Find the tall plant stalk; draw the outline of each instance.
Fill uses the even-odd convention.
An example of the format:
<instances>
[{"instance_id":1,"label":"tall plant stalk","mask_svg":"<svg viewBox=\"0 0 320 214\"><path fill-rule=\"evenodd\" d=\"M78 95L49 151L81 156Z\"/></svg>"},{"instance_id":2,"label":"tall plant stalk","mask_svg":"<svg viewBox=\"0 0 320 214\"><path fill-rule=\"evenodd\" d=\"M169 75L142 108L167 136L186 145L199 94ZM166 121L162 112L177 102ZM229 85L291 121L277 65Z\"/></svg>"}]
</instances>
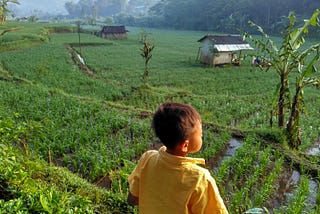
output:
<instances>
[{"instance_id":1,"label":"tall plant stalk","mask_svg":"<svg viewBox=\"0 0 320 214\"><path fill-rule=\"evenodd\" d=\"M149 62L152 57L152 52L154 48L154 45L150 43L145 40L144 43L143 48L141 48L141 56L144 58L145 62L145 66L144 73L142 77L143 82L146 83L148 82L149 74Z\"/></svg>"}]
</instances>

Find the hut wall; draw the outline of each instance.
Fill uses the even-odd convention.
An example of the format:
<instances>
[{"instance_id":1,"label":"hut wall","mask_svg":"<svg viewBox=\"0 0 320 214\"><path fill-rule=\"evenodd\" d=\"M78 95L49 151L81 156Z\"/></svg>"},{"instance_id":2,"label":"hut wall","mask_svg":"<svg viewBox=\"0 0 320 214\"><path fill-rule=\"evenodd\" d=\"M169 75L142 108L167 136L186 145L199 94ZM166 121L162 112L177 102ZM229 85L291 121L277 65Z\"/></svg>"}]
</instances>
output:
<instances>
[{"instance_id":1,"label":"hut wall","mask_svg":"<svg viewBox=\"0 0 320 214\"><path fill-rule=\"evenodd\" d=\"M200 61L205 64L212 64L213 52L213 50L212 43L207 39L205 40L201 43L200 52Z\"/></svg>"},{"instance_id":2,"label":"hut wall","mask_svg":"<svg viewBox=\"0 0 320 214\"><path fill-rule=\"evenodd\" d=\"M127 37L127 35L122 33L123 34L107 33L109 34L102 33L102 38L109 39L126 39Z\"/></svg>"},{"instance_id":3,"label":"hut wall","mask_svg":"<svg viewBox=\"0 0 320 214\"><path fill-rule=\"evenodd\" d=\"M228 64L232 62L232 52L218 52L214 54L213 59L213 60L212 64L215 65L224 64Z\"/></svg>"}]
</instances>

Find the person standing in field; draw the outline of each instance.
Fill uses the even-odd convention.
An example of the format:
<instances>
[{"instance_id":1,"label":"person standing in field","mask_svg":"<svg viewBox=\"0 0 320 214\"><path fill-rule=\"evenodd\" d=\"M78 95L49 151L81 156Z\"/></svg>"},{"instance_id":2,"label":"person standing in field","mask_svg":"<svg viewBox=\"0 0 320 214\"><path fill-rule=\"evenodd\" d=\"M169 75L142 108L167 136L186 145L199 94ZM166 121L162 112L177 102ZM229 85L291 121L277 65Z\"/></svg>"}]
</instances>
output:
<instances>
[{"instance_id":1,"label":"person standing in field","mask_svg":"<svg viewBox=\"0 0 320 214\"><path fill-rule=\"evenodd\" d=\"M205 160L201 158L195 158L187 157L188 154L198 152L202 146L202 129L201 118L197 111L191 106L185 104L169 102L160 105L160 106L153 116L152 125L153 130L164 146L159 149L159 151L153 150L148 151L143 154L135 168L128 178L129 186L128 204L133 205L139 205L139 214L192 214L227 214L228 212L222 199L215 181L208 170L196 165L199 164L205 164Z\"/></svg>"}]
</instances>

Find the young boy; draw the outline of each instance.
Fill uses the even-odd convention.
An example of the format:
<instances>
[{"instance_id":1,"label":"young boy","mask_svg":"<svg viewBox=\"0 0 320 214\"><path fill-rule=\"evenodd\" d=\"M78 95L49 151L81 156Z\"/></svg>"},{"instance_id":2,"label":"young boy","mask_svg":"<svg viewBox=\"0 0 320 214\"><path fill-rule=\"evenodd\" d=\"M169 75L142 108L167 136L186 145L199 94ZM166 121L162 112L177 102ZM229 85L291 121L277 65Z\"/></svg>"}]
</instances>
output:
<instances>
[{"instance_id":1,"label":"young boy","mask_svg":"<svg viewBox=\"0 0 320 214\"><path fill-rule=\"evenodd\" d=\"M163 103L154 114L152 122L152 127L156 135L164 145L157 151L153 150L145 152L142 156L137 165L129 177L130 192L128 196L128 203L131 205L139 205L139 214L185 214L189 213L200 214L226 214L228 212L220 195L215 181L209 171L195 164L205 164L204 159L187 157L187 154L198 152L201 148L202 144L202 132L201 117L193 107L189 105L177 103Z\"/></svg>"}]
</instances>

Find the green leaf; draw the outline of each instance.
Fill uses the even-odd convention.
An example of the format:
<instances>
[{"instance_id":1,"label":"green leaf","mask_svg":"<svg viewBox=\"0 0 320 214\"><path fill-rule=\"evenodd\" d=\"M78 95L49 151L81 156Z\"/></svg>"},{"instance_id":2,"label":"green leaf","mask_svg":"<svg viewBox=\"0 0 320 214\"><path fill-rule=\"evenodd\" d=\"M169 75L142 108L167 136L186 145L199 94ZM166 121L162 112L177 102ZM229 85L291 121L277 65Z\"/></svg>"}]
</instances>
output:
<instances>
[{"instance_id":1,"label":"green leaf","mask_svg":"<svg viewBox=\"0 0 320 214\"><path fill-rule=\"evenodd\" d=\"M301 77L308 77L317 72L317 70L314 64L319 60L320 56L318 53L308 64L305 69L301 75L303 76Z\"/></svg>"},{"instance_id":2,"label":"green leaf","mask_svg":"<svg viewBox=\"0 0 320 214\"><path fill-rule=\"evenodd\" d=\"M319 22L318 15L319 17L320 11L317 9L314 13L310 19L310 21L309 21L311 26L317 26Z\"/></svg>"},{"instance_id":3,"label":"green leaf","mask_svg":"<svg viewBox=\"0 0 320 214\"><path fill-rule=\"evenodd\" d=\"M44 210L50 213L52 213L50 208L49 207L47 197L45 195L41 194L40 197L40 202Z\"/></svg>"}]
</instances>

